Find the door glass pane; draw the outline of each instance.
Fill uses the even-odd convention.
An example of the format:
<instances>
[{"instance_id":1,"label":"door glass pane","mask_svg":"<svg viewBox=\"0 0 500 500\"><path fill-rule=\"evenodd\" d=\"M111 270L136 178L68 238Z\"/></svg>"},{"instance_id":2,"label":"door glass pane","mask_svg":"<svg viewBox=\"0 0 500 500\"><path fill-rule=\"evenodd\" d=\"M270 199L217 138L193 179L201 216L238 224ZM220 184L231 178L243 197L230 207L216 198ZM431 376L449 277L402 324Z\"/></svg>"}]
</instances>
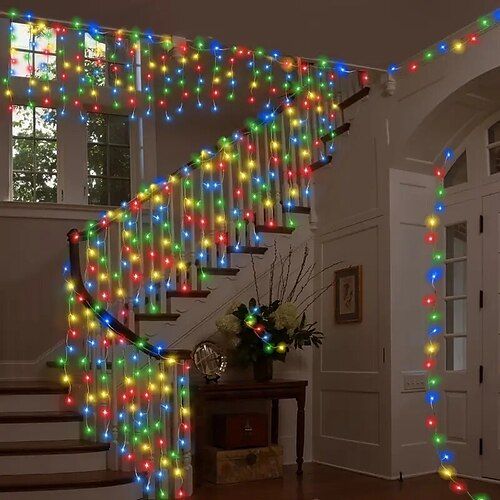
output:
<instances>
[{"instance_id":1,"label":"door glass pane","mask_svg":"<svg viewBox=\"0 0 500 500\"><path fill-rule=\"evenodd\" d=\"M489 159L490 170L490 174L494 174L499 172L500 170L500 147L494 147L489 150L489 154L490 160Z\"/></svg>"},{"instance_id":2,"label":"door glass pane","mask_svg":"<svg viewBox=\"0 0 500 500\"><path fill-rule=\"evenodd\" d=\"M446 370L451 371L456 371L465 370L467 366L466 361L467 341L466 337L447 337L446 340Z\"/></svg>"},{"instance_id":3,"label":"door glass pane","mask_svg":"<svg viewBox=\"0 0 500 500\"><path fill-rule=\"evenodd\" d=\"M463 334L467 332L466 325L466 309L467 299L462 299L450 300L446 301L446 332L449 334Z\"/></svg>"},{"instance_id":4,"label":"door glass pane","mask_svg":"<svg viewBox=\"0 0 500 500\"><path fill-rule=\"evenodd\" d=\"M446 188L454 186L461 184L466 183L468 179L467 170L467 156L465 151L458 158L450 168L446 174L444 178L444 187Z\"/></svg>"},{"instance_id":5,"label":"door glass pane","mask_svg":"<svg viewBox=\"0 0 500 500\"><path fill-rule=\"evenodd\" d=\"M467 250L467 224L464 222L445 227L446 229L446 259L461 257L466 256Z\"/></svg>"},{"instance_id":6,"label":"door glass pane","mask_svg":"<svg viewBox=\"0 0 500 500\"><path fill-rule=\"evenodd\" d=\"M449 296L466 295L466 280L467 262L464 260L456 262L448 263L446 265L446 295Z\"/></svg>"}]
</instances>

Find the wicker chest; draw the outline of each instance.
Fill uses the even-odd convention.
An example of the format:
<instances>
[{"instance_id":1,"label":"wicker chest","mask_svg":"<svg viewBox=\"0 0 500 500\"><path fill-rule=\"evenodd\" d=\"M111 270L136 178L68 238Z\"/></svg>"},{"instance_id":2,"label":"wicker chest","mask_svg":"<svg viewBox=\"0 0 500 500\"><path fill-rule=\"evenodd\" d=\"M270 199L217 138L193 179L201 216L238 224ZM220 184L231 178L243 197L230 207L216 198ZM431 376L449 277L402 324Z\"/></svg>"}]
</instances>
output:
<instances>
[{"instance_id":1,"label":"wicker chest","mask_svg":"<svg viewBox=\"0 0 500 500\"><path fill-rule=\"evenodd\" d=\"M234 483L281 477L283 468L283 451L281 446L275 445L266 447L231 450L223 450L213 447L209 447L205 448L204 459L204 475L205 479L213 483L220 484Z\"/></svg>"}]
</instances>

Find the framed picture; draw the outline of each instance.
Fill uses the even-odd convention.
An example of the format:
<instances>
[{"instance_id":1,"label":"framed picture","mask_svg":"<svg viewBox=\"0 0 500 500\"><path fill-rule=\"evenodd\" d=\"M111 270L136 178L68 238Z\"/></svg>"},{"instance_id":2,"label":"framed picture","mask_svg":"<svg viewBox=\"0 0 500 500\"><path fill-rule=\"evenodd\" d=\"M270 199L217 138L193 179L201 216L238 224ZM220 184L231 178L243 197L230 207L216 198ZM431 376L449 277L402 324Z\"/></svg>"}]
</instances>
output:
<instances>
[{"instance_id":1,"label":"framed picture","mask_svg":"<svg viewBox=\"0 0 500 500\"><path fill-rule=\"evenodd\" d=\"M362 266L358 265L336 271L334 275L335 283L335 322L339 324L357 322L362 322Z\"/></svg>"}]
</instances>

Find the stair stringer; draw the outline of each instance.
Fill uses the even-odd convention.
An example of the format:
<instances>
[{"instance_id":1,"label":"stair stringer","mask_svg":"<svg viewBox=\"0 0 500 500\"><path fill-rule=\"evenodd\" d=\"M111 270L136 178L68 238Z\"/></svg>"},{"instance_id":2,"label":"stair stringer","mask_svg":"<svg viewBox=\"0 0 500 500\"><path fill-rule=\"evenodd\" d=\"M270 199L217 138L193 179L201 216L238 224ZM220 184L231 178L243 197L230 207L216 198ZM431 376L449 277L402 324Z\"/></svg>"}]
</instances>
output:
<instances>
[{"instance_id":1,"label":"stair stringer","mask_svg":"<svg viewBox=\"0 0 500 500\"><path fill-rule=\"evenodd\" d=\"M182 312L181 316L175 323L157 322L150 322L143 327L143 334L156 344L161 343L171 348L182 349L191 349L198 343L207 339L217 333L215 321L224 314L232 303L247 302L251 298L256 296L251 256L244 254L233 254L231 266L239 268L240 272L236 276L214 277L207 283L206 288L212 292L206 299L174 299L172 308L173 312ZM289 282L293 283L294 278L299 269L304 247L309 245L310 263L314 255L312 246L313 234L309 224L305 221L290 235L265 235L265 242L261 245L268 248L266 254L253 256L259 289L262 302L268 301L270 272L274 256L274 241L278 252L285 258L288 254L290 246L295 249L292 259ZM275 285L279 277L279 260L275 272ZM307 289L302 296L308 296Z\"/></svg>"}]
</instances>

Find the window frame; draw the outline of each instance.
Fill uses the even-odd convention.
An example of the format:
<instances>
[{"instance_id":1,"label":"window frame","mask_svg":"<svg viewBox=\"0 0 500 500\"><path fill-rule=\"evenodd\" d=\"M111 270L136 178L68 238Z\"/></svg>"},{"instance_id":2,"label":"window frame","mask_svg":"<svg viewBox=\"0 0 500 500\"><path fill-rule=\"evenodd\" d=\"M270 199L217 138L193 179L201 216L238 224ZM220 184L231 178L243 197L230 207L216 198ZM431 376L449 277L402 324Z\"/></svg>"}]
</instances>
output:
<instances>
[{"instance_id":1,"label":"window frame","mask_svg":"<svg viewBox=\"0 0 500 500\"><path fill-rule=\"evenodd\" d=\"M31 136L21 135L14 135L13 127L11 128L10 139L11 163L11 173L10 177L11 187L11 201L25 203L30 203L34 204L41 203L58 203L59 199L59 182L61 178L58 165L59 143L58 131L59 127L58 120L58 113L56 108L40 106L31 106L28 104L21 104L15 103L13 107L25 108L31 111L32 117L32 128L33 132ZM16 140L30 141L33 148L33 170L19 170L14 168L14 153L13 155L14 145ZM36 158L37 144L42 142L55 144L55 156L54 160L55 168L50 171L40 171L36 169ZM38 183L33 180L40 174L54 175L56 177L55 192L55 201L36 201L36 195ZM36 109L51 110L55 111L55 137L37 137L37 116ZM32 200L15 200L14 178L17 173L31 176L33 184Z\"/></svg>"},{"instance_id":2,"label":"window frame","mask_svg":"<svg viewBox=\"0 0 500 500\"><path fill-rule=\"evenodd\" d=\"M132 148L130 120L130 115L119 114L115 113L89 112L88 115L100 115L106 117L106 142L94 141L90 141L88 120L86 126L86 147L87 151L86 172L87 198L87 204L90 206L98 206L103 204L90 203L90 179L100 179L106 181L106 194L107 202L104 206L119 206L110 203L110 197L111 191L110 184L113 180L120 181L128 181L129 193L127 199L121 201L128 201L132 193ZM114 176L110 175L110 152L111 148L127 149L129 154L128 177ZM128 145L110 142L110 116L116 116L126 118L128 131ZM105 167L106 175L90 175L89 170L89 146L97 146L106 148L105 159Z\"/></svg>"},{"instance_id":3,"label":"window frame","mask_svg":"<svg viewBox=\"0 0 500 500\"><path fill-rule=\"evenodd\" d=\"M54 52L49 52L37 50L35 48L34 35L31 29L34 23L15 21L10 21L10 32L14 31L11 27L15 24L25 25L30 27L30 38L29 43L30 47L29 49L14 47L11 39L10 48L9 74L14 78L24 78L33 79L50 82L57 80L57 64L58 60L57 45L58 41L57 30L53 27L47 24L46 29L54 30L55 38L55 43ZM12 54L15 50L18 53L30 55L31 74L29 76L19 75L12 75ZM36 56L44 56L53 57L56 65L56 71L54 71L54 76L51 78L36 76Z\"/></svg>"}]
</instances>

